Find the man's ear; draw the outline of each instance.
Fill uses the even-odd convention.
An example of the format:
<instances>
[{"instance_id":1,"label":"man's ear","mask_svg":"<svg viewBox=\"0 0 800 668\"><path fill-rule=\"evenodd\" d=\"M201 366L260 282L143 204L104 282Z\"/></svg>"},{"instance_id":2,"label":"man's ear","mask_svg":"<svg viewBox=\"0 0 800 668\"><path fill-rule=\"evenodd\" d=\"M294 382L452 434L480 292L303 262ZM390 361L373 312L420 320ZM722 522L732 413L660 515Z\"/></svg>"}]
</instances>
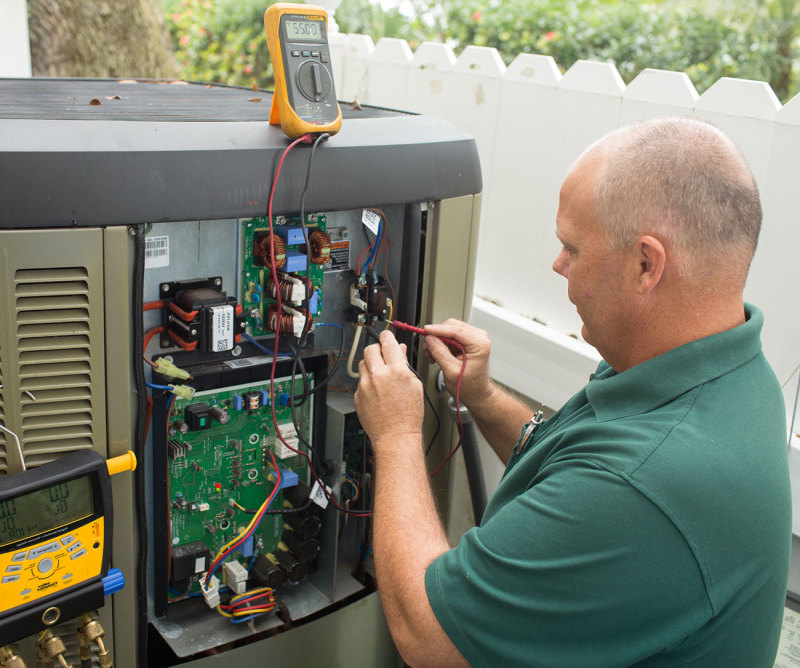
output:
<instances>
[{"instance_id":1,"label":"man's ear","mask_svg":"<svg viewBox=\"0 0 800 668\"><path fill-rule=\"evenodd\" d=\"M636 270L635 276L636 290L643 295L651 293L662 280L666 262L666 249L660 240L650 235L644 235L637 240L635 248Z\"/></svg>"}]
</instances>

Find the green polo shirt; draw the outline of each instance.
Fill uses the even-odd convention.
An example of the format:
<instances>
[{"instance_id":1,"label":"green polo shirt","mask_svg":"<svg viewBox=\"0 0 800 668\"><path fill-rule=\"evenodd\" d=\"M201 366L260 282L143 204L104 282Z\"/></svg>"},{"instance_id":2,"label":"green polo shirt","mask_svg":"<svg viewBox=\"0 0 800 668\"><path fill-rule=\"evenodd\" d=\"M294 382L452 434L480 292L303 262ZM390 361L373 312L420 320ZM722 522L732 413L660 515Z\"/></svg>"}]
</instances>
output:
<instances>
[{"instance_id":1,"label":"green polo shirt","mask_svg":"<svg viewBox=\"0 0 800 668\"><path fill-rule=\"evenodd\" d=\"M588 384L516 449L478 527L468 531L457 546L436 559L426 570L427 595L441 626L472 666L491 668L521 666L570 667L642 665L651 666L753 667L772 666L780 631L790 553L791 518L785 413L780 387L761 351L760 332L763 318L759 310L746 304L747 322L733 329L689 343L618 374L602 362Z\"/></svg>"}]
</instances>

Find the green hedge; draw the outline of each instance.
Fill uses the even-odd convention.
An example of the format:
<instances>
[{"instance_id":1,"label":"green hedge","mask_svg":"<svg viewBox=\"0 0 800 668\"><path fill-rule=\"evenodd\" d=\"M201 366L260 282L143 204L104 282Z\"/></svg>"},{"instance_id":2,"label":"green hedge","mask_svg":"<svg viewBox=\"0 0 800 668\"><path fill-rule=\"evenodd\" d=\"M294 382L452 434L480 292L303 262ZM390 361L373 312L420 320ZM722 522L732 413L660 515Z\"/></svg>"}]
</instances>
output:
<instances>
[{"instance_id":1,"label":"green hedge","mask_svg":"<svg viewBox=\"0 0 800 668\"><path fill-rule=\"evenodd\" d=\"M580 58L614 63L626 83L647 67L686 72L701 93L722 76L768 81L784 102L798 90L792 68L796 45L795 5L799 0L717 1L666 0L644 4L631 0L465 0L450 2L410 0L418 18L410 19L395 10L385 11L368 0L344 0L335 14L341 32L370 34L375 41L384 36L405 38L414 50L423 40L446 41L458 52L469 44L496 48L508 64L520 53L550 54L564 71ZM164 0L167 24L184 79L271 88L273 82L263 26L263 12L272 3L261 0Z\"/></svg>"}]
</instances>

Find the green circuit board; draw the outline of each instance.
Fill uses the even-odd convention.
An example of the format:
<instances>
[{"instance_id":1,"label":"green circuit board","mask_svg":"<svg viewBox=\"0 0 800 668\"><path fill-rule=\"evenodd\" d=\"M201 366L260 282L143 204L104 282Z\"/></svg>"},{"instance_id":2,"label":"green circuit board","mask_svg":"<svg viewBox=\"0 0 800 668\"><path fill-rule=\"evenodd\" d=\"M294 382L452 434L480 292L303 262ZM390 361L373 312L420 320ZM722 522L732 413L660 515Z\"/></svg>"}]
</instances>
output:
<instances>
[{"instance_id":1,"label":"green circuit board","mask_svg":"<svg viewBox=\"0 0 800 668\"><path fill-rule=\"evenodd\" d=\"M188 432L171 434L167 442L171 545L173 549L200 541L208 547L212 556L249 524L254 516L246 510L257 510L274 489L275 474L269 454L271 449L281 470L295 472L301 482L308 483L309 473L307 461L286 447L276 436L270 406L272 399L269 382L197 392L192 400L177 399L169 420L172 427L182 421L191 426ZM278 545L283 529L283 521L280 515L266 515L246 549L232 553L231 557L245 563L250 554L268 553ZM284 378L275 382L274 398L278 425L285 440L298 449L290 408L280 402L291 392L290 379ZM296 411L297 424L304 439L309 439L313 417L312 402L305 402L309 408ZM279 491L270 508L283 506L283 493ZM228 415L224 425L212 411L218 415ZM295 378L295 392L303 379ZM313 384L313 374L308 374L309 384ZM197 584L192 582L191 591L197 591Z\"/></svg>"},{"instance_id":2,"label":"green circuit board","mask_svg":"<svg viewBox=\"0 0 800 668\"><path fill-rule=\"evenodd\" d=\"M267 218L256 218L243 221L242 282L240 293L243 297L243 305L246 316L247 331L256 337L273 333L264 326L268 307L274 300L267 294L267 280L270 270L258 262L254 255L253 244L258 238L269 233L269 222ZM317 293L316 301L310 310L312 317L320 314L322 310L322 298L324 269L322 265L310 264L308 269L293 273L298 276L307 276L311 281ZM324 214L307 214L305 218L305 225L309 233L316 228L326 232L327 219ZM300 217L275 216L273 229L277 230L281 226L300 226ZM300 243L286 244L287 252L298 254L305 253L304 244Z\"/></svg>"}]
</instances>

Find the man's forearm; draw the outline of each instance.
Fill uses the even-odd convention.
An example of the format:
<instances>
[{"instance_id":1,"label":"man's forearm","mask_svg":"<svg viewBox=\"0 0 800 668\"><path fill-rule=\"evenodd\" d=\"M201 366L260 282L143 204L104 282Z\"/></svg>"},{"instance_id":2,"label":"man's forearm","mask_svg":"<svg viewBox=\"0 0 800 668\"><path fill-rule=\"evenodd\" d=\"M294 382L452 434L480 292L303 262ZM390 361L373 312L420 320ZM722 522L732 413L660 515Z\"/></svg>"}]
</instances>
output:
<instances>
[{"instance_id":1,"label":"man's forearm","mask_svg":"<svg viewBox=\"0 0 800 668\"><path fill-rule=\"evenodd\" d=\"M513 448L517 441L524 424L529 421L534 412L531 408L492 382L490 392L483 400L472 402L467 406L478 428L504 464L508 462Z\"/></svg>"},{"instance_id":2,"label":"man's forearm","mask_svg":"<svg viewBox=\"0 0 800 668\"><path fill-rule=\"evenodd\" d=\"M401 443L386 443L374 448L376 455L376 491L373 536L377 581L382 603L393 638L404 659L411 665L451 666L466 665L462 657L441 628L430 606L425 586L425 571L429 564L450 547L437 514L427 475L421 437Z\"/></svg>"}]
</instances>

